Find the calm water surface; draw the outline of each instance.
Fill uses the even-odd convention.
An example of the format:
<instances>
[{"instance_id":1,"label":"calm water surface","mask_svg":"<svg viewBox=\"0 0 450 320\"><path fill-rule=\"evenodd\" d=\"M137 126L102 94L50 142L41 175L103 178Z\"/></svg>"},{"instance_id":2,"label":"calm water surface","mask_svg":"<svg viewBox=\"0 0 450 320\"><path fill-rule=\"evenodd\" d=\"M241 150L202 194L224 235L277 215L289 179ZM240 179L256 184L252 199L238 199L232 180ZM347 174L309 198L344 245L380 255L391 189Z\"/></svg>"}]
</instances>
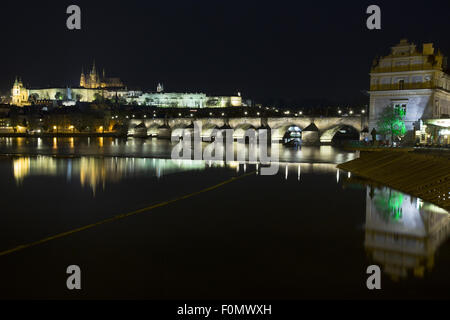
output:
<instances>
[{"instance_id":1,"label":"calm water surface","mask_svg":"<svg viewBox=\"0 0 450 320\"><path fill-rule=\"evenodd\" d=\"M450 245L448 240L450 216L445 210L390 188L362 185L348 173L336 169L336 164L355 158L354 154L328 146L318 148L281 149L279 173L272 176L250 175L227 184L219 188L175 203L0 257L0 298L403 298L410 297L449 298ZM70 139L48 139L2 138L0 142L0 153L13 155L0 158L0 191L3 199L0 217L0 251L8 249L124 213L201 190L233 177L259 170L254 163L190 160L170 160L171 142L162 140ZM71 264L79 264L83 273L83 290L76 293L67 291L65 268ZM382 290L375 292L366 290L366 267L372 264L379 265L382 271Z\"/></svg>"}]
</instances>

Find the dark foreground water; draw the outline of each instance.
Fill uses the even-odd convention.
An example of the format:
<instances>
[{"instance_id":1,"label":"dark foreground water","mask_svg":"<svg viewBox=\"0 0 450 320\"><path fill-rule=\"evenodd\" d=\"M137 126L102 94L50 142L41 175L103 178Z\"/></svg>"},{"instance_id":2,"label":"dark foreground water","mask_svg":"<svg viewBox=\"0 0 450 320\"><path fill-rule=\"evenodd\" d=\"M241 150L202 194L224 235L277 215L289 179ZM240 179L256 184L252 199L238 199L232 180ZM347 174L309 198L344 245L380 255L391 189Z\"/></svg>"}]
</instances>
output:
<instances>
[{"instance_id":1,"label":"dark foreground water","mask_svg":"<svg viewBox=\"0 0 450 320\"><path fill-rule=\"evenodd\" d=\"M450 215L441 208L389 188L364 186L346 172L336 170L336 163L353 158L353 154L330 147L280 150L288 163L281 163L277 174L272 176L250 175L209 191L145 212L79 232L0 257L0 298L293 298L450 298L450 244L448 240ZM204 189L235 177L258 170L255 164L231 162L163 159L165 154L170 154L169 142L158 140L129 140L124 147L111 140L101 146L97 143L78 141L53 147L43 141L40 149L31 142L12 140L0 142L0 150L4 153L27 154L36 153L65 155L61 157L43 155L9 156L0 158L0 192L2 199L0 214L0 252L114 216ZM80 266L82 273L82 291L69 291L66 287L66 267L74 264ZM381 290L369 291L366 286L366 268L374 264L381 267ZM83 151L93 156L66 156ZM115 153L121 157L100 156ZM153 148L157 158L151 158Z\"/></svg>"}]
</instances>

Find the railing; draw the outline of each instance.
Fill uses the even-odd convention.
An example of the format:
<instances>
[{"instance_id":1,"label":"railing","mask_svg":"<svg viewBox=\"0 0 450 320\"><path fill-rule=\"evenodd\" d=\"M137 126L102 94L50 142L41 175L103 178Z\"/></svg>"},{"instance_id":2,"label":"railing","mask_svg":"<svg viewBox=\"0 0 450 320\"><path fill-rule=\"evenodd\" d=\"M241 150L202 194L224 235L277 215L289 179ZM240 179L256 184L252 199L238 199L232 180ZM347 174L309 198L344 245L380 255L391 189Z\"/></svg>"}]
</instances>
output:
<instances>
[{"instance_id":1,"label":"railing","mask_svg":"<svg viewBox=\"0 0 450 320\"><path fill-rule=\"evenodd\" d=\"M427 81L429 82L411 83L406 83L384 84L373 84L370 86L370 90L373 91L396 90L400 90L421 89L432 89L438 87L431 82L433 81Z\"/></svg>"},{"instance_id":2,"label":"railing","mask_svg":"<svg viewBox=\"0 0 450 320\"><path fill-rule=\"evenodd\" d=\"M428 64L408 64L410 65L398 66L394 66L384 67L378 66L371 69L372 74L373 73L377 73L396 72L409 71L430 70L443 70L440 66Z\"/></svg>"}]
</instances>

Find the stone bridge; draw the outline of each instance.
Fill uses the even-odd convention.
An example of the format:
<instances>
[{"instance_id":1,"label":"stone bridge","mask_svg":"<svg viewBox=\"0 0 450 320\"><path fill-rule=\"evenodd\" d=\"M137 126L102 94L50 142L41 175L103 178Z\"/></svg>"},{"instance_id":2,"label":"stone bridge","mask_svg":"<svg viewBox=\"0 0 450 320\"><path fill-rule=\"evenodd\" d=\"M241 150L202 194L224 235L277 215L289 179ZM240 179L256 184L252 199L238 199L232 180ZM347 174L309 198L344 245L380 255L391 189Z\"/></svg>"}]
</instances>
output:
<instances>
[{"instance_id":1,"label":"stone bridge","mask_svg":"<svg viewBox=\"0 0 450 320\"><path fill-rule=\"evenodd\" d=\"M213 134L214 129L226 128L231 127L234 131L233 136L235 139L242 138L247 129L253 129L265 128L270 129L271 137L273 141L281 141L290 126L296 126L302 130L302 139L312 143L331 143L334 136L339 130L345 126L353 127L357 132L361 133L364 128L367 128L367 118L363 116L346 116L344 117L279 117L265 118L259 117L223 118L184 118L154 119L150 118L144 119L131 119L128 124L129 134L137 136L151 136L165 138L169 138L173 135L177 136L181 136L184 130L191 129L193 121L201 121L202 125L202 138L209 139ZM137 133L139 128L140 134Z\"/></svg>"}]
</instances>

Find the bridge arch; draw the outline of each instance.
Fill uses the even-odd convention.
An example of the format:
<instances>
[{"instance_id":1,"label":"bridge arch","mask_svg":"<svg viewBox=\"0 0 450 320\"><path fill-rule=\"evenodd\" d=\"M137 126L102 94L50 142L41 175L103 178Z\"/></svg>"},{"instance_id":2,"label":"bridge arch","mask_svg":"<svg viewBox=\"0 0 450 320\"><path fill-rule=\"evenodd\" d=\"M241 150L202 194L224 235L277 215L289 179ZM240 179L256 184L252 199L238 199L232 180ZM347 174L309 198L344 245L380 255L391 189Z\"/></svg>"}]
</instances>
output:
<instances>
[{"instance_id":1,"label":"bridge arch","mask_svg":"<svg viewBox=\"0 0 450 320\"><path fill-rule=\"evenodd\" d=\"M359 135L360 131L352 125L348 124L340 124L326 130L321 134L320 138L320 142L323 143L327 144L332 143L333 139L339 131L350 128L351 131L352 129L356 135L357 132L358 136L358 141L359 139Z\"/></svg>"},{"instance_id":2,"label":"bridge arch","mask_svg":"<svg viewBox=\"0 0 450 320\"><path fill-rule=\"evenodd\" d=\"M213 123L206 123L202 125L202 131L201 136L202 140L206 140L210 142L211 138L216 136L216 134L215 130L219 130L219 126L217 124Z\"/></svg>"},{"instance_id":3,"label":"bridge arch","mask_svg":"<svg viewBox=\"0 0 450 320\"><path fill-rule=\"evenodd\" d=\"M151 123L147 128L147 135L150 137L156 137L158 136L160 124L156 123Z\"/></svg>"},{"instance_id":4,"label":"bridge arch","mask_svg":"<svg viewBox=\"0 0 450 320\"><path fill-rule=\"evenodd\" d=\"M247 130L252 129L256 131L255 127L250 123L241 123L243 124L238 124L234 129L233 135L233 139L237 140L238 139L243 139Z\"/></svg>"},{"instance_id":5,"label":"bridge arch","mask_svg":"<svg viewBox=\"0 0 450 320\"><path fill-rule=\"evenodd\" d=\"M272 127L271 133L273 142L274 141L282 141L285 136L289 131L292 132L302 132L303 128L298 125L299 124L293 123L285 123L273 128Z\"/></svg>"},{"instance_id":6,"label":"bridge arch","mask_svg":"<svg viewBox=\"0 0 450 320\"><path fill-rule=\"evenodd\" d=\"M175 125L171 128L171 138L176 138L181 139L183 136L188 135L192 138L191 139L194 137L194 127L195 127L193 122L189 123L191 124L181 123L179 123Z\"/></svg>"},{"instance_id":7,"label":"bridge arch","mask_svg":"<svg viewBox=\"0 0 450 320\"><path fill-rule=\"evenodd\" d=\"M141 122L137 124L132 124L131 128L129 129L128 134L134 137L147 137L147 128L144 122Z\"/></svg>"}]
</instances>

